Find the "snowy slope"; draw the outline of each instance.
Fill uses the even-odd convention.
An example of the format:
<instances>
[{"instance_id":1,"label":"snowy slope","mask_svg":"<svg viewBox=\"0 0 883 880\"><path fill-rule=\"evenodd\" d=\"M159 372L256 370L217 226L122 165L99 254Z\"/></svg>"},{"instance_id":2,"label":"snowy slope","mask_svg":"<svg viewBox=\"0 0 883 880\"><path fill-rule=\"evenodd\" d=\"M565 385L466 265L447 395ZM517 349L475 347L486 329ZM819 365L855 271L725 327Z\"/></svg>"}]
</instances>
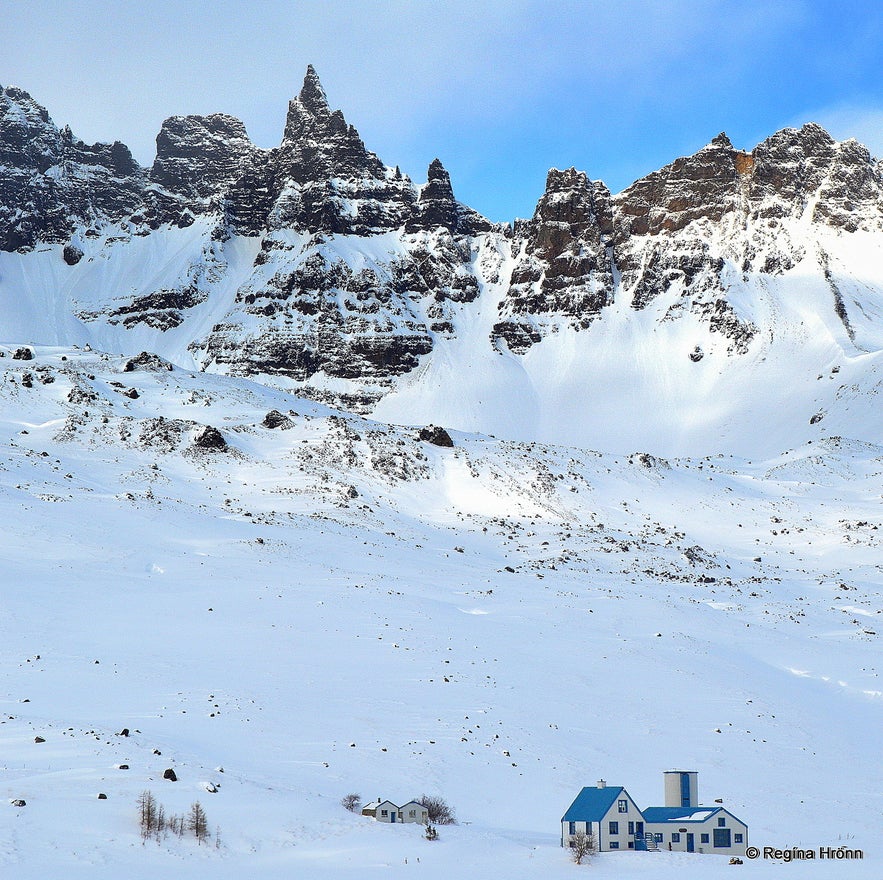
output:
<instances>
[{"instance_id":1,"label":"snowy slope","mask_svg":"<svg viewBox=\"0 0 883 880\"><path fill-rule=\"evenodd\" d=\"M757 461L725 455L667 460L454 433L452 450L417 441L413 432L333 411L242 379L199 374L80 349L38 348L34 360L13 360L10 346L0 361L0 507L9 527L3 535L2 783L6 799L24 798L26 807L2 806L0 865L17 877L283 876L568 877L578 871L558 846L558 820L580 787L600 777L626 786L642 807L661 802L661 770L680 765L699 770L702 801L718 797L750 826L750 843L780 847L847 845L865 850L865 860L833 865L755 862L741 869L765 875L877 877L883 764L874 758L881 718L879 502L883 447L835 437ZM403 800L424 792L444 794L461 820L429 844L415 827L387 827L344 811L337 801L351 791ZM170 838L141 845L135 800L145 788L178 814L199 798L220 838L219 849ZM600 855L585 871L604 877L730 877L726 858L661 853ZM200 448L195 441L207 424L220 430L227 450ZM288 417L282 428L262 425L270 409ZM162 780L166 767L175 767L179 782Z\"/></svg>"}]
</instances>

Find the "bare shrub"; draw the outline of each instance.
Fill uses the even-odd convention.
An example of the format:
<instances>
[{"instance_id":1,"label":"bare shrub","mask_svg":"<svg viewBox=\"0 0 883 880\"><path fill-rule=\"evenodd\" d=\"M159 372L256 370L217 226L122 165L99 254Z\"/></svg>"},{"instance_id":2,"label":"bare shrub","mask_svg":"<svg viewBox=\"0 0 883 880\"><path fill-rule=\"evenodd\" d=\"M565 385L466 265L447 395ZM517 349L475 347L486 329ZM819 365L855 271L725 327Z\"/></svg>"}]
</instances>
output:
<instances>
[{"instance_id":1,"label":"bare shrub","mask_svg":"<svg viewBox=\"0 0 883 880\"><path fill-rule=\"evenodd\" d=\"M595 852L594 839L592 834L588 834L583 831L579 831L570 837L571 857L576 864L581 864L584 859Z\"/></svg>"},{"instance_id":2,"label":"bare shrub","mask_svg":"<svg viewBox=\"0 0 883 880\"><path fill-rule=\"evenodd\" d=\"M453 808L447 803L443 797L436 795L424 795L416 801L426 807L429 823L441 825L452 825L456 824L456 818Z\"/></svg>"},{"instance_id":3,"label":"bare shrub","mask_svg":"<svg viewBox=\"0 0 883 880\"><path fill-rule=\"evenodd\" d=\"M343 797L340 802L345 809L351 812L357 812L361 806L361 795L357 793L350 793Z\"/></svg>"}]
</instances>

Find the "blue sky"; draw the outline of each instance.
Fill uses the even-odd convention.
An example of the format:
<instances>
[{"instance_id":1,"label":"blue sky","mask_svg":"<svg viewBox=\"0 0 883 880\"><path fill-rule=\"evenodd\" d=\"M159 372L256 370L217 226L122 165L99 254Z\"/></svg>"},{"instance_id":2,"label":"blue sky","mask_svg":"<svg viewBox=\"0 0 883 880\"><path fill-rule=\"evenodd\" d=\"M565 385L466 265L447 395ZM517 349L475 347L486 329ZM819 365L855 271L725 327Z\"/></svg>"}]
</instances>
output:
<instances>
[{"instance_id":1,"label":"blue sky","mask_svg":"<svg viewBox=\"0 0 883 880\"><path fill-rule=\"evenodd\" d=\"M163 119L173 114L227 112L243 119L254 142L269 148L280 141L288 99L298 92L307 63L315 64L330 100L358 129L369 148L422 183L429 162L438 155L450 172L457 197L496 221L531 215L549 168L574 165L618 191L638 177L699 148L724 129L736 146L749 149L779 128L818 120L838 139L855 136L883 157L883 3L878 0L727 0L518 0L339 2L332 0L191 0L182 3L169 0L32 0L3 3L0 84L24 87L47 108L58 125L68 124L84 141L123 139L143 164L152 162L155 136Z\"/></svg>"}]
</instances>

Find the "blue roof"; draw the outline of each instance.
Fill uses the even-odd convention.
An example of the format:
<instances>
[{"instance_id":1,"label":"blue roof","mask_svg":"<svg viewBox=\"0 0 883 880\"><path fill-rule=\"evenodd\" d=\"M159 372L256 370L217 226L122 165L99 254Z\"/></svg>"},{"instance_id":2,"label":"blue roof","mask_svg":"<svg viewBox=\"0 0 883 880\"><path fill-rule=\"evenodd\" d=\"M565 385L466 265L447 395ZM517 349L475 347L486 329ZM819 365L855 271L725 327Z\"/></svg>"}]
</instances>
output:
<instances>
[{"instance_id":1,"label":"blue roof","mask_svg":"<svg viewBox=\"0 0 883 880\"><path fill-rule=\"evenodd\" d=\"M595 787L584 787L563 816L561 821L601 821L612 805L624 790L621 786L599 788Z\"/></svg>"},{"instance_id":2,"label":"blue roof","mask_svg":"<svg viewBox=\"0 0 883 880\"><path fill-rule=\"evenodd\" d=\"M722 807L707 807L698 806L694 807L653 807L645 808L642 812L646 823L681 822L704 822L715 814L721 811Z\"/></svg>"}]
</instances>

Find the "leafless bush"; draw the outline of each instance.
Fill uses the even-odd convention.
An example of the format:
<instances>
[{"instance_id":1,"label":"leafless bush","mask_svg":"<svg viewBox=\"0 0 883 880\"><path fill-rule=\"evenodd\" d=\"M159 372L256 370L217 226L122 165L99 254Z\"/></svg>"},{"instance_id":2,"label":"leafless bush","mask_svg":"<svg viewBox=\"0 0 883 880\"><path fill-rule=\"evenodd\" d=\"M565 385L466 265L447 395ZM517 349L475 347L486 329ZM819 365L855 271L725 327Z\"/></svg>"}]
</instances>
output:
<instances>
[{"instance_id":1,"label":"leafless bush","mask_svg":"<svg viewBox=\"0 0 883 880\"><path fill-rule=\"evenodd\" d=\"M340 802L344 808L351 812L357 812L361 805L361 795L357 793L350 793L343 797Z\"/></svg>"},{"instance_id":2,"label":"leafless bush","mask_svg":"<svg viewBox=\"0 0 883 880\"><path fill-rule=\"evenodd\" d=\"M581 864L584 859L595 852L594 839L592 835L582 831L579 831L570 837L571 857L576 864Z\"/></svg>"},{"instance_id":3,"label":"leafless bush","mask_svg":"<svg viewBox=\"0 0 883 880\"><path fill-rule=\"evenodd\" d=\"M439 825L451 825L456 824L456 818L453 808L447 803L443 797L436 795L428 795L424 794L417 802L426 807L429 822Z\"/></svg>"}]
</instances>

